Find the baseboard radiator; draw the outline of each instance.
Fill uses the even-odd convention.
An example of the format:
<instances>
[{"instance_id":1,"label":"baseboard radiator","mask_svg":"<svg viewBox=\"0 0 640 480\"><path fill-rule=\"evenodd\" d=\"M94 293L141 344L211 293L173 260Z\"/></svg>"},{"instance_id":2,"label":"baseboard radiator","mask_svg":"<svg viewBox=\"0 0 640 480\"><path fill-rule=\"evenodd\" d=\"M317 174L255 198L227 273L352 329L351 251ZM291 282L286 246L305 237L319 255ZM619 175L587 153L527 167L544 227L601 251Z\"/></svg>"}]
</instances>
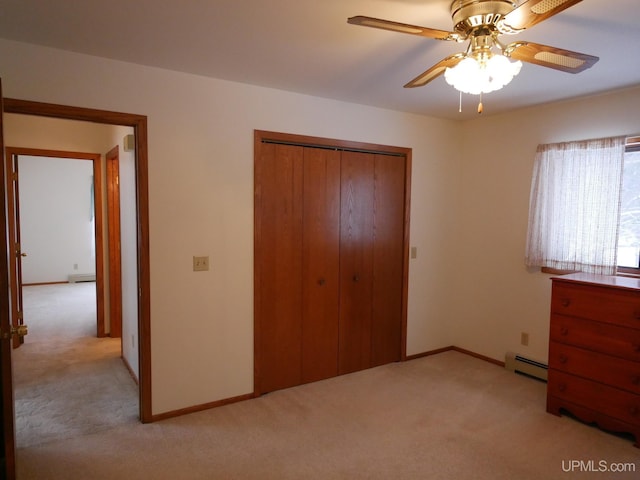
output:
<instances>
[{"instance_id":1,"label":"baseboard radiator","mask_svg":"<svg viewBox=\"0 0 640 480\"><path fill-rule=\"evenodd\" d=\"M547 381L548 365L542 363L534 360L529 359L511 352L507 352L505 359L505 369L529 376L545 381Z\"/></svg>"},{"instance_id":2,"label":"baseboard radiator","mask_svg":"<svg viewBox=\"0 0 640 480\"><path fill-rule=\"evenodd\" d=\"M87 282L92 282L96 281L96 274L92 274L88 273L90 274L70 274L68 277L68 283Z\"/></svg>"}]
</instances>

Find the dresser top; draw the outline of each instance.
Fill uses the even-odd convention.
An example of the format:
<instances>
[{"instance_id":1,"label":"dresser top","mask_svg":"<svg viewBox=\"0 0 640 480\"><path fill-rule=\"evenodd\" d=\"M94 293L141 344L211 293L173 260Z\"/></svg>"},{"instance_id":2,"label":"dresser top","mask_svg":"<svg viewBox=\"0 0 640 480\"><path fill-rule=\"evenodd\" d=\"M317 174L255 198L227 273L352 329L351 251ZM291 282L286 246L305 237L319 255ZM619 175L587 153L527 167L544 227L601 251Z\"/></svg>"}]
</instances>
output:
<instances>
[{"instance_id":1,"label":"dresser top","mask_svg":"<svg viewBox=\"0 0 640 480\"><path fill-rule=\"evenodd\" d=\"M611 276L582 273L574 273L565 275L552 277L552 281L564 281L574 283L613 287L640 291L640 278L620 276Z\"/></svg>"}]
</instances>

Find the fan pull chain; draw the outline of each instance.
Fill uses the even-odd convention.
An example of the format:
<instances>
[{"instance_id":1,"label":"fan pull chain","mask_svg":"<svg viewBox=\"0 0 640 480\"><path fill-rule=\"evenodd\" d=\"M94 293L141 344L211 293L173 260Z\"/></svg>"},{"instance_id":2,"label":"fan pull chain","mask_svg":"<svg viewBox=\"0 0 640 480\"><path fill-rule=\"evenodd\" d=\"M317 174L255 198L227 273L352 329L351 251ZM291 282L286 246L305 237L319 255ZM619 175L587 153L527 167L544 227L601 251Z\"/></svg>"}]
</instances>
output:
<instances>
[{"instance_id":1,"label":"fan pull chain","mask_svg":"<svg viewBox=\"0 0 640 480\"><path fill-rule=\"evenodd\" d=\"M478 106L478 114L482 114L483 112L482 94L482 91L480 94L480 100Z\"/></svg>"},{"instance_id":2,"label":"fan pull chain","mask_svg":"<svg viewBox=\"0 0 640 480\"><path fill-rule=\"evenodd\" d=\"M462 113L462 91L459 91L459 113Z\"/></svg>"}]
</instances>

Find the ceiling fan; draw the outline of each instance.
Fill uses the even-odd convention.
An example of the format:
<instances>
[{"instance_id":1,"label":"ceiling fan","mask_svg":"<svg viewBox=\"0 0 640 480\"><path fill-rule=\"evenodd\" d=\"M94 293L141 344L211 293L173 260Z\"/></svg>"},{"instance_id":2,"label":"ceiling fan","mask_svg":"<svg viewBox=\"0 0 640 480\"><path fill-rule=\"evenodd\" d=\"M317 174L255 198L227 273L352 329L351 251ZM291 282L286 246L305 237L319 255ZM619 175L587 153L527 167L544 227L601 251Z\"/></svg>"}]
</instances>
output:
<instances>
[{"instance_id":1,"label":"ceiling fan","mask_svg":"<svg viewBox=\"0 0 640 480\"><path fill-rule=\"evenodd\" d=\"M598 61L598 57L526 41L518 41L505 45L497 38L503 34L511 35L516 34L541 22L580 2L582 0L526 0L519 2L515 0L453 0L450 9L454 27L452 31L434 29L364 16L355 16L348 19L348 23L442 40L460 42L469 41L466 51L453 54L443 59L403 86L409 88L424 86L444 73L448 82L462 92L480 94L499 89L511 80L519 71L522 61L570 73L578 73L592 66ZM505 59L512 59L517 62L509 62ZM508 69L505 74L500 68ZM502 66L493 65L502 62Z\"/></svg>"}]
</instances>

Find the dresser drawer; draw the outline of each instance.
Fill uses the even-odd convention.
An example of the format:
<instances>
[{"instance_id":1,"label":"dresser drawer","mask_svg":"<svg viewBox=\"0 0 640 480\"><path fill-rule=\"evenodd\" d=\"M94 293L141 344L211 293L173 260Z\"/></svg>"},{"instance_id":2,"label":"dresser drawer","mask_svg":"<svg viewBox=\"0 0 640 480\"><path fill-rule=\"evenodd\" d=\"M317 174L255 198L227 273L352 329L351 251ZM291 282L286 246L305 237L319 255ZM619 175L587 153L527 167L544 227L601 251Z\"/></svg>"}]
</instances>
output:
<instances>
[{"instance_id":1,"label":"dresser drawer","mask_svg":"<svg viewBox=\"0 0 640 480\"><path fill-rule=\"evenodd\" d=\"M549 367L613 386L640 395L640 363L634 362L563 344L551 341L549 351Z\"/></svg>"},{"instance_id":2,"label":"dresser drawer","mask_svg":"<svg viewBox=\"0 0 640 480\"><path fill-rule=\"evenodd\" d=\"M640 329L640 292L599 286L554 282L552 291L551 308L552 313L584 318L633 328Z\"/></svg>"},{"instance_id":3,"label":"dresser drawer","mask_svg":"<svg viewBox=\"0 0 640 480\"><path fill-rule=\"evenodd\" d=\"M550 340L573 345L600 352L633 361L640 361L640 331L610 324L561 315L551 314Z\"/></svg>"},{"instance_id":4,"label":"dresser drawer","mask_svg":"<svg viewBox=\"0 0 640 480\"><path fill-rule=\"evenodd\" d=\"M627 392L605 385L561 372L550 367L548 374L548 394L568 402L583 406L606 415L634 425L640 425L640 395Z\"/></svg>"}]
</instances>

